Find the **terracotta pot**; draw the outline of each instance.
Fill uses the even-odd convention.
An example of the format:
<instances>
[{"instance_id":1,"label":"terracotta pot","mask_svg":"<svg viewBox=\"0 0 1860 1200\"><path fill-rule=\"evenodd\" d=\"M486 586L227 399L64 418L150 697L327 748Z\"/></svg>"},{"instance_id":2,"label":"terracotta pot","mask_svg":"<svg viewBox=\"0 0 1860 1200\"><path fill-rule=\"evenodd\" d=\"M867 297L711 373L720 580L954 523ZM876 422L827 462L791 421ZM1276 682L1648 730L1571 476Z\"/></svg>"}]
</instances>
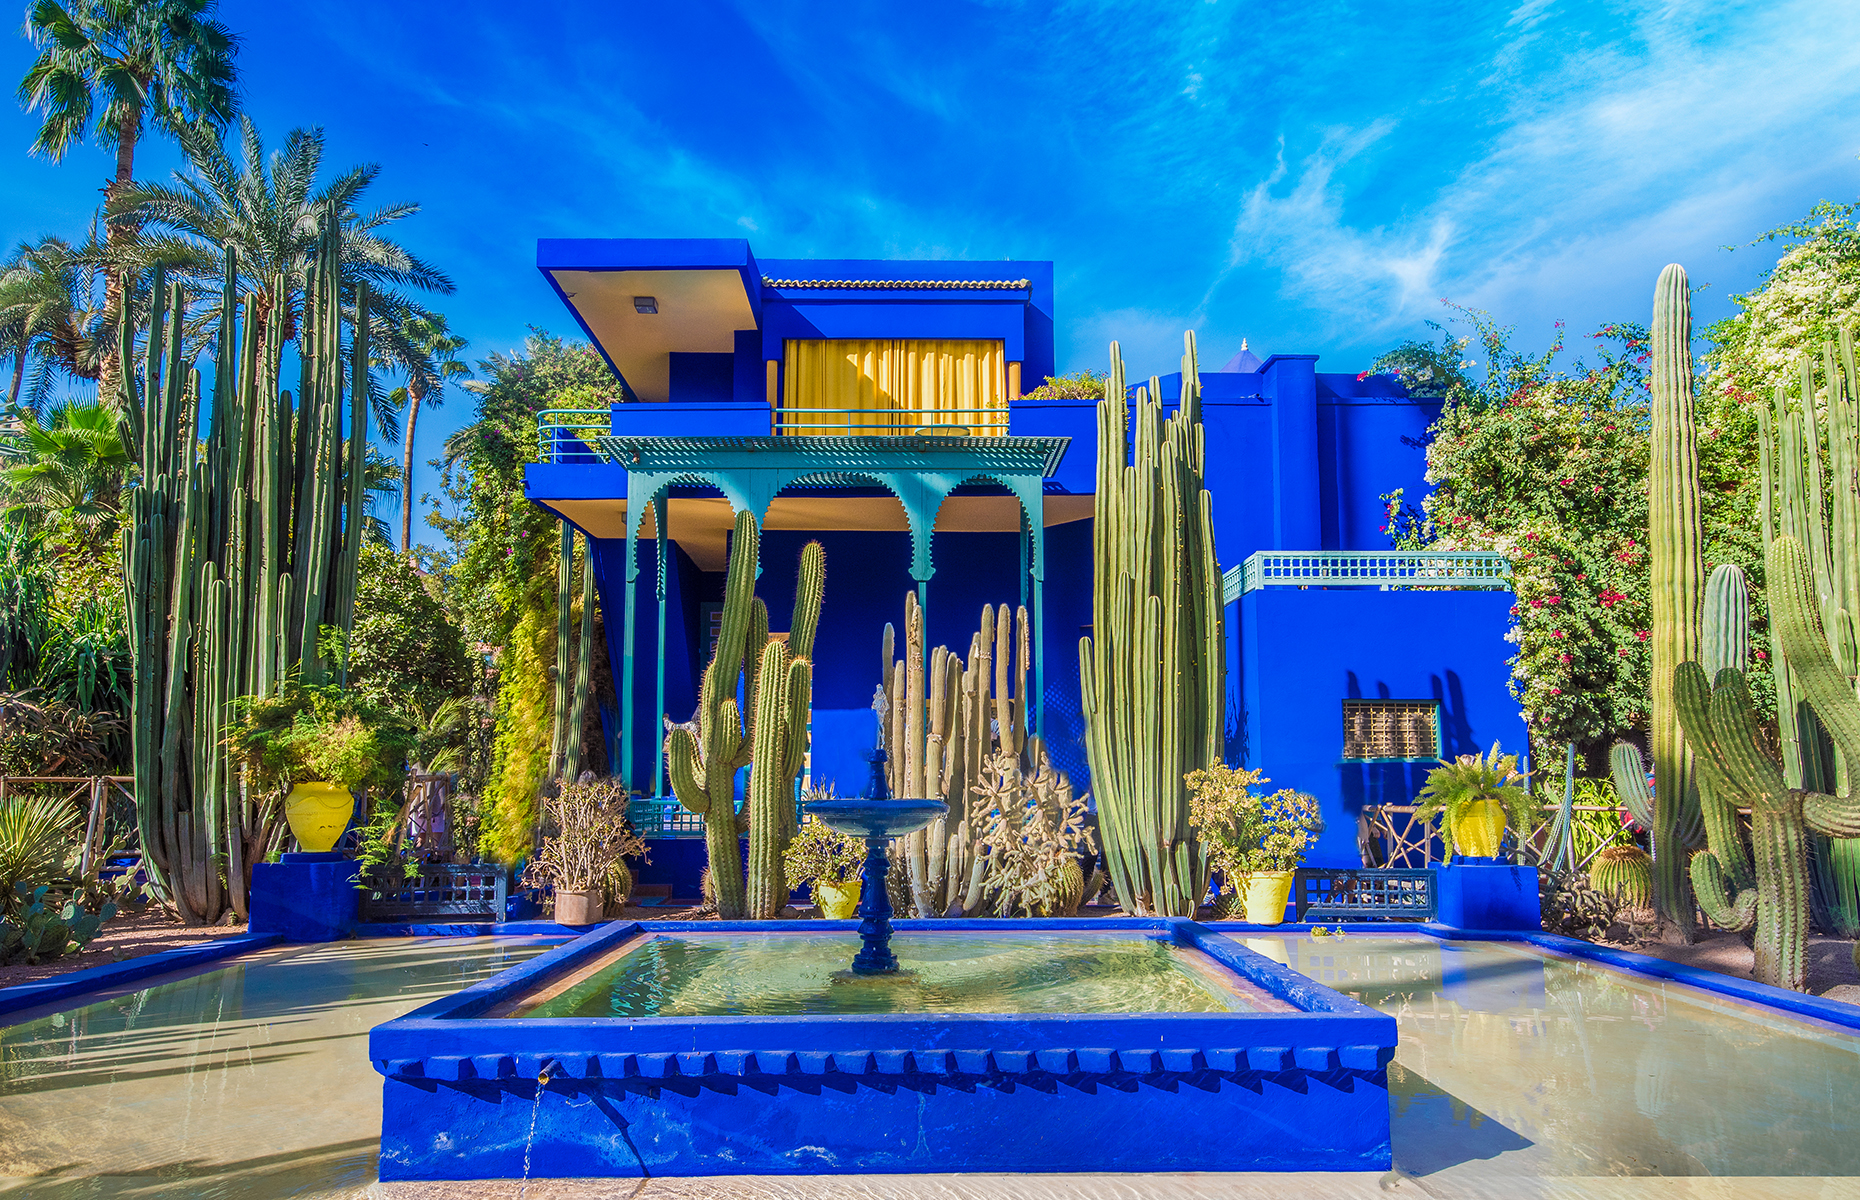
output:
<instances>
[{"instance_id":1,"label":"terracotta pot","mask_svg":"<svg viewBox=\"0 0 1860 1200\"><path fill-rule=\"evenodd\" d=\"M823 918L838 920L854 918L862 893L862 881L856 878L842 885L836 885L817 879L813 885L814 900Z\"/></svg>"},{"instance_id":2,"label":"terracotta pot","mask_svg":"<svg viewBox=\"0 0 1860 1200\"><path fill-rule=\"evenodd\" d=\"M1262 925L1276 925L1283 922L1294 876L1293 871L1256 871L1241 874L1237 882L1243 896L1246 923Z\"/></svg>"},{"instance_id":3,"label":"terracotta pot","mask_svg":"<svg viewBox=\"0 0 1860 1200\"><path fill-rule=\"evenodd\" d=\"M294 786L286 801L285 811L289 827L304 851L316 853L329 852L348 827L354 808L354 799L347 787L327 782L301 782Z\"/></svg>"},{"instance_id":4,"label":"terracotta pot","mask_svg":"<svg viewBox=\"0 0 1860 1200\"><path fill-rule=\"evenodd\" d=\"M570 891L557 889L555 893L555 919L557 923L574 926L591 925L600 922L603 916L603 891L600 887L582 890Z\"/></svg>"},{"instance_id":5,"label":"terracotta pot","mask_svg":"<svg viewBox=\"0 0 1860 1200\"><path fill-rule=\"evenodd\" d=\"M1499 854L1501 841L1507 826L1506 811L1497 800L1486 799L1472 802L1462 807L1452 823L1451 836L1457 853L1465 857L1496 858Z\"/></svg>"}]
</instances>

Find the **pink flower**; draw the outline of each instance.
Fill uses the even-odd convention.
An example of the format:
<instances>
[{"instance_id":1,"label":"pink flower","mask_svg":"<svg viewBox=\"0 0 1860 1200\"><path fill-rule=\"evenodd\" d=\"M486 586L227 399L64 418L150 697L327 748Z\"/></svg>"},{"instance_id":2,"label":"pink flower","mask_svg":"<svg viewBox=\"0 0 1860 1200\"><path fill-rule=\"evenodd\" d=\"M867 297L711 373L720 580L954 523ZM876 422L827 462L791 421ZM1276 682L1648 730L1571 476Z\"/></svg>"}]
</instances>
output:
<instances>
[{"instance_id":1,"label":"pink flower","mask_svg":"<svg viewBox=\"0 0 1860 1200\"><path fill-rule=\"evenodd\" d=\"M1643 642L1648 640L1650 636L1650 631L1643 630L1641 631L1637 631L1637 639Z\"/></svg>"},{"instance_id":2,"label":"pink flower","mask_svg":"<svg viewBox=\"0 0 1860 1200\"><path fill-rule=\"evenodd\" d=\"M1549 690L1551 695L1562 695L1562 692L1560 688L1553 688Z\"/></svg>"},{"instance_id":3,"label":"pink flower","mask_svg":"<svg viewBox=\"0 0 1860 1200\"><path fill-rule=\"evenodd\" d=\"M1755 652L1755 657L1760 660L1766 660L1768 656L1766 652L1759 650Z\"/></svg>"},{"instance_id":4,"label":"pink flower","mask_svg":"<svg viewBox=\"0 0 1860 1200\"><path fill-rule=\"evenodd\" d=\"M1565 633L1561 630L1555 630L1551 633L1554 638L1561 639L1565 638Z\"/></svg>"}]
</instances>

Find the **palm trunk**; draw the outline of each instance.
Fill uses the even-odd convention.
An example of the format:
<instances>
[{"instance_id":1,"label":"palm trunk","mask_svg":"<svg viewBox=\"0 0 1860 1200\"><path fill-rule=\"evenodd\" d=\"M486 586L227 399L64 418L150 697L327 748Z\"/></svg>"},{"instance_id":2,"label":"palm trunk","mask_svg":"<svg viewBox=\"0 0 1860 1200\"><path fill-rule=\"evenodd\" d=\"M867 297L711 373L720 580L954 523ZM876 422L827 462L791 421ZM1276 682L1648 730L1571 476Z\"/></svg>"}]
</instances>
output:
<instances>
[{"instance_id":1,"label":"palm trunk","mask_svg":"<svg viewBox=\"0 0 1860 1200\"><path fill-rule=\"evenodd\" d=\"M136 236L136 229L131 225L111 223L108 227L107 240L111 255L105 272L106 286L105 331L108 339L100 361L97 396L99 404L119 413L125 410L122 393L122 368L116 348L116 331L126 316L127 282L121 256ZM140 101L131 95L119 124L115 176L105 190L106 207L132 185L135 149L139 137L142 111Z\"/></svg>"},{"instance_id":2,"label":"palm trunk","mask_svg":"<svg viewBox=\"0 0 1860 1200\"><path fill-rule=\"evenodd\" d=\"M22 390L24 369L29 347L29 340L22 337L16 352L9 401L9 409L17 410L20 395Z\"/></svg>"},{"instance_id":3,"label":"palm trunk","mask_svg":"<svg viewBox=\"0 0 1860 1200\"><path fill-rule=\"evenodd\" d=\"M401 488L402 492L402 551L405 556L412 558L411 535L414 440L418 414L424 391L417 378L410 380L408 390L409 402L404 438Z\"/></svg>"}]
</instances>

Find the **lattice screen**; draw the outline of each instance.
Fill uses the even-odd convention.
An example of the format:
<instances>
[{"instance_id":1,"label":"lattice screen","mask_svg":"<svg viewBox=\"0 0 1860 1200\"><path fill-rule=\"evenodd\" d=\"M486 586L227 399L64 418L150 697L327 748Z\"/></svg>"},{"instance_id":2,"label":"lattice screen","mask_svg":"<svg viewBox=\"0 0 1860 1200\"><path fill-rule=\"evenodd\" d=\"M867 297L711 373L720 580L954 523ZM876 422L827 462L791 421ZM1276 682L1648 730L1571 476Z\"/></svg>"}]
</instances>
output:
<instances>
[{"instance_id":1,"label":"lattice screen","mask_svg":"<svg viewBox=\"0 0 1860 1200\"><path fill-rule=\"evenodd\" d=\"M1437 704L1431 701L1367 701L1345 700L1343 704L1344 744L1343 757L1347 759L1411 759L1434 760L1438 759Z\"/></svg>"}]
</instances>

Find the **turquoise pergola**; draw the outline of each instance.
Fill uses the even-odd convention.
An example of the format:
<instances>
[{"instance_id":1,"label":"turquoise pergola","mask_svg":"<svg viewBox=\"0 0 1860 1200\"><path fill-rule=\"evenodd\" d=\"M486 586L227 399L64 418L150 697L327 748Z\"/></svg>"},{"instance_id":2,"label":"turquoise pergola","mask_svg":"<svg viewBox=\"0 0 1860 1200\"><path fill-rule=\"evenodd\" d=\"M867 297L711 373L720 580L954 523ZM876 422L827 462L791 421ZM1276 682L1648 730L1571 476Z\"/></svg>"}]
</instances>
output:
<instances>
[{"instance_id":1,"label":"turquoise pergola","mask_svg":"<svg viewBox=\"0 0 1860 1200\"><path fill-rule=\"evenodd\" d=\"M1014 495L1020 507L1021 593L1033 621L1035 733L1044 733L1043 584L1045 573L1043 481L1054 474L1069 442L1067 437L975 437L971 436L811 437L792 436L644 437L605 435L592 439L599 455L627 470L625 567L628 599L623 616L623 699L622 706L623 781L630 787L634 717L637 545L646 510L660 513L672 487L709 486L722 493L735 512L748 510L763 524L775 496L792 487L881 487L896 497L903 507L911 540L911 571L920 603L928 612L928 583L933 574L932 533L942 502L959 487L977 483L995 483ZM667 539L668 521L655 518L657 623L656 712L664 713ZM663 793L663 757L655 754L654 795Z\"/></svg>"}]
</instances>

